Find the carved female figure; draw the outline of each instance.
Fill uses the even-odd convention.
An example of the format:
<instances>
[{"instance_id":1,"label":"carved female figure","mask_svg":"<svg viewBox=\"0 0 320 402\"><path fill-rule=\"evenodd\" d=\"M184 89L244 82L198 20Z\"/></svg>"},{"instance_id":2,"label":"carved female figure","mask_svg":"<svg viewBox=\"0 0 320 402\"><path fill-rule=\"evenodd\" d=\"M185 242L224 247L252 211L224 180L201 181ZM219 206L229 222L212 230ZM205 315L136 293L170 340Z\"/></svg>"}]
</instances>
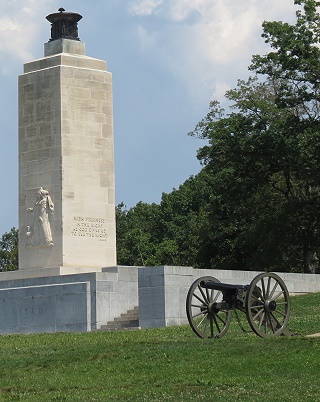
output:
<instances>
[{"instance_id":1,"label":"carved female figure","mask_svg":"<svg viewBox=\"0 0 320 402\"><path fill-rule=\"evenodd\" d=\"M50 224L50 218L53 213L54 209L54 204L47 190L45 190L41 187L38 192L34 207L32 208L28 208L28 212L33 212L33 238L32 245L41 245L50 246L54 244L53 242ZM27 235L30 231L29 229Z\"/></svg>"}]
</instances>

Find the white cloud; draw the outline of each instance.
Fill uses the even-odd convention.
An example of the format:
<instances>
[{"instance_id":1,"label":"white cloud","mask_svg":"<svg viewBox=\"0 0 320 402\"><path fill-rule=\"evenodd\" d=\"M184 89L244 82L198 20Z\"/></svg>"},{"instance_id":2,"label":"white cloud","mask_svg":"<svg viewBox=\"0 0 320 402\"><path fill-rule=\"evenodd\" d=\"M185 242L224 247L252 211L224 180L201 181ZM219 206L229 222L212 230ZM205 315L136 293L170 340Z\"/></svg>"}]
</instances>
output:
<instances>
[{"instance_id":1,"label":"white cloud","mask_svg":"<svg viewBox=\"0 0 320 402\"><path fill-rule=\"evenodd\" d=\"M138 25L136 29L137 29L138 38L140 45L141 48L146 49L153 49L158 40L158 36L156 32L151 33L146 30L143 26L139 25Z\"/></svg>"},{"instance_id":2,"label":"white cloud","mask_svg":"<svg viewBox=\"0 0 320 402\"><path fill-rule=\"evenodd\" d=\"M152 14L162 5L163 1L164 0L140 0L136 1L132 1L134 2L129 6L129 10L132 14L140 16L147 16Z\"/></svg>"},{"instance_id":3,"label":"white cloud","mask_svg":"<svg viewBox=\"0 0 320 402\"><path fill-rule=\"evenodd\" d=\"M31 56L28 50L28 45L27 47L25 32L21 32L24 27L21 22L12 19L8 17L0 18L0 55L4 56L8 55L18 59L23 60ZM28 30L29 34L33 29L29 25ZM30 35L27 36L30 37Z\"/></svg>"},{"instance_id":4,"label":"white cloud","mask_svg":"<svg viewBox=\"0 0 320 402\"><path fill-rule=\"evenodd\" d=\"M205 18L208 11L212 8L214 3L212 1L204 0L196 0L192 1L188 0L180 0L176 1L168 1L168 15L172 20L177 22L181 22L189 18L189 16L196 15L202 18L201 19Z\"/></svg>"},{"instance_id":5,"label":"white cloud","mask_svg":"<svg viewBox=\"0 0 320 402\"><path fill-rule=\"evenodd\" d=\"M54 0L45 0L40 2L33 0L0 0L0 58L5 59L9 58L24 62L33 58L33 51L37 37L42 25L38 22L43 19Z\"/></svg>"},{"instance_id":6,"label":"white cloud","mask_svg":"<svg viewBox=\"0 0 320 402\"><path fill-rule=\"evenodd\" d=\"M199 12L200 14L212 3L207 0L192 0L194 1L186 0L133 0L129 8L129 10L132 14L142 16L148 16L153 14L165 16L174 21L179 22L184 20L188 17L195 12Z\"/></svg>"},{"instance_id":7,"label":"white cloud","mask_svg":"<svg viewBox=\"0 0 320 402\"><path fill-rule=\"evenodd\" d=\"M17 29L17 24L11 19L7 17L5 17L1 19L0 32L3 31L13 31Z\"/></svg>"},{"instance_id":8,"label":"white cloud","mask_svg":"<svg viewBox=\"0 0 320 402\"><path fill-rule=\"evenodd\" d=\"M226 87L227 74L234 74L234 83L238 77L237 72L243 72L250 63L252 54L266 52L266 46L260 36L262 31L261 25L263 20L293 20L295 8L292 0L231 0L139 0L131 2L131 11L136 10L134 14L146 17L140 22L141 26L138 30L140 41L146 42L146 38L150 38L149 47L141 46L144 50L161 54L161 58L171 66L173 74L182 79L190 86L190 92L194 93L211 87L212 92L220 93L222 87ZM147 24L149 16L167 20L167 24Z\"/></svg>"}]
</instances>

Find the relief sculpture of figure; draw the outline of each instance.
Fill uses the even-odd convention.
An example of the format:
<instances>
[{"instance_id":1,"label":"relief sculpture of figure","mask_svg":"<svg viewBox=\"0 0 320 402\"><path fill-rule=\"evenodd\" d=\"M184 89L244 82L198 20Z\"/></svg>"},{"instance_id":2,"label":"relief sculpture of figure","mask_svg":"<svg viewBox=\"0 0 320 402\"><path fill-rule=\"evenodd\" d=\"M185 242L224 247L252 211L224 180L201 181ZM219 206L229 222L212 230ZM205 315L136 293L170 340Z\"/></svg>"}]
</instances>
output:
<instances>
[{"instance_id":1,"label":"relief sculpture of figure","mask_svg":"<svg viewBox=\"0 0 320 402\"><path fill-rule=\"evenodd\" d=\"M26 237L27 235L27 246L50 246L54 245L52 237L50 222L54 209L54 205L52 200L47 190L45 190L41 187L38 192L38 194L33 208L28 208L27 211L32 213L32 222L28 223Z\"/></svg>"}]
</instances>

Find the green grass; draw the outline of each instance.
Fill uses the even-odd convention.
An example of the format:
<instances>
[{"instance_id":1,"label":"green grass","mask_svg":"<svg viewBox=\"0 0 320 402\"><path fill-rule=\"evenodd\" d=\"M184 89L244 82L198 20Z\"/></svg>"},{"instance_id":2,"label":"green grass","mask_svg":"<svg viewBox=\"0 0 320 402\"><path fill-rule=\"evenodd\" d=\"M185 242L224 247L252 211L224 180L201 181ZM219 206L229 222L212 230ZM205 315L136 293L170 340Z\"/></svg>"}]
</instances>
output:
<instances>
[{"instance_id":1,"label":"green grass","mask_svg":"<svg viewBox=\"0 0 320 402\"><path fill-rule=\"evenodd\" d=\"M9 335L0 337L0 401L191 401L320 401L319 363L320 359L320 338L306 338L306 334L320 332L320 294L291 297L292 309L289 327L299 336L262 339L251 333L246 334L241 331L234 316L228 333L222 339L204 340L196 337L188 326L182 327L119 332L69 333L30 335ZM244 315L240 321L248 327Z\"/></svg>"}]
</instances>

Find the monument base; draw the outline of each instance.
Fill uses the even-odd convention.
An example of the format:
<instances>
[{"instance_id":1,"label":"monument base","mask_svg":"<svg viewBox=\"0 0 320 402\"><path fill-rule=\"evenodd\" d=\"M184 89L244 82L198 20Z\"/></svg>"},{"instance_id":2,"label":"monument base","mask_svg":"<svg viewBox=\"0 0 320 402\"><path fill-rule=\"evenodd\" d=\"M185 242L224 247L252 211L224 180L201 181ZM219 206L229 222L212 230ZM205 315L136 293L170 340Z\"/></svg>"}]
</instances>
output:
<instances>
[{"instance_id":1,"label":"monument base","mask_svg":"<svg viewBox=\"0 0 320 402\"><path fill-rule=\"evenodd\" d=\"M106 268L96 267L66 267L56 266L58 267L44 268L38 268L22 269L15 271L0 272L0 287L2 281L11 280L26 279L44 277L50 277L55 276L76 274L94 272L101 272Z\"/></svg>"},{"instance_id":2,"label":"monument base","mask_svg":"<svg viewBox=\"0 0 320 402\"><path fill-rule=\"evenodd\" d=\"M36 270L31 269L0 273L0 334L58 332L64 331L86 332L108 328L111 322L129 311L139 308L139 326L143 328L163 327L187 324L185 304L188 289L195 280L203 276L213 276L222 282L234 284L249 284L260 271L211 270L195 269L188 267L161 266L157 267L131 267L115 266L99 269L90 273L88 268L57 267L48 269ZM320 292L320 275L285 273L277 273L284 281L290 294L309 293Z\"/></svg>"},{"instance_id":3,"label":"monument base","mask_svg":"<svg viewBox=\"0 0 320 402\"><path fill-rule=\"evenodd\" d=\"M88 268L71 268L57 267L50 269L42 269L39 277L40 270L24 270L0 274L0 334L58 332L85 332L97 330L122 314L138 306L138 267L117 267L101 268L99 272L88 272Z\"/></svg>"}]
</instances>

